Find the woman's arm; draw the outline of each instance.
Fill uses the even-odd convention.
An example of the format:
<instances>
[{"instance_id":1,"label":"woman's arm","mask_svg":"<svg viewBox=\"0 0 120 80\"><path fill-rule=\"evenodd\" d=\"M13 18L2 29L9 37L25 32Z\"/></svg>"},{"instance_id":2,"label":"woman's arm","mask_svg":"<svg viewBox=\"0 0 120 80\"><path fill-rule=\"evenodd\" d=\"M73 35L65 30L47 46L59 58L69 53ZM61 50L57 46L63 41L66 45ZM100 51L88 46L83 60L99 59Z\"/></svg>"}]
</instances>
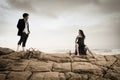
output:
<instances>
[{"instance_id":1,"label":"woman's arm","mask_svg":"<svg viewBox=\"0 0 120 80\"><path fill-rule=\"evenodd\" d=\"M77 45L78 35L75 40L75 54L76 56L79 52L78 51L78 43Z\"/></svg>"},{"instance_id":2,"label":"woman's arm","mask_svg":"<svg viewBox=\"0 0 120 80\"><path fill-rule=\"evenodd\" d=\"M77 43L78 37L78 35L75 40L75 45Z\"/></svg>"}]
</instances>

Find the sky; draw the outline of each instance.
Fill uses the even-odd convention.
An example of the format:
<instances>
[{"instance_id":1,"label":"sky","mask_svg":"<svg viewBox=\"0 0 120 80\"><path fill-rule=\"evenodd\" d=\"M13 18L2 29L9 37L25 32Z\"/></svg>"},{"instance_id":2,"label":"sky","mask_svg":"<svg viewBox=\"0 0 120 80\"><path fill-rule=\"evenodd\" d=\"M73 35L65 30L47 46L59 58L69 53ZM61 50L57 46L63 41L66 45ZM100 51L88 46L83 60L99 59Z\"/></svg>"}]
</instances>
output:
<instances>
[{"instance_id":1,"label":"sky","mask_svg":"<svg viewBox=\"0 0 120 80\"><path fill-rule=\"evenodd\" d=\"M75 45L75 39L78 34L78 30L81 29L83 30L86 36L85 43L89 48L94 49L120 49L120 35L119 37L120 31L120 0L0 0L0 46L2 47L6 47L11 48L15 50L17 45L17 43L20 37L18 36L17 35L17 31L18 31L16 26L19 19L22 18L22 14L27 12L28 14L29 12L29 20L30 30L31 32L28 39L26 46L28 48L32 47L40 50L45 52L65 50L70 50L74 51Z\"/></svg>"}]
</instances>

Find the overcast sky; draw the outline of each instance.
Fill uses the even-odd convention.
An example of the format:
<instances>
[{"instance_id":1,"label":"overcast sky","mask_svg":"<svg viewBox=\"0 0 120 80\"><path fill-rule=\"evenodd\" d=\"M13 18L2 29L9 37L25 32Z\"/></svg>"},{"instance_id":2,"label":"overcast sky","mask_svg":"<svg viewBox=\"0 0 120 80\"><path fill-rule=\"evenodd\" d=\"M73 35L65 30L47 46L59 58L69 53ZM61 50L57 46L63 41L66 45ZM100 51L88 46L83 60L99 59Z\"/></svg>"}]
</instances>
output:
<instances>
[{"instance_id":1,"label":"overcast sky","mask_svg":"<svg viewBox=\"0 0 120 80\"><path fill-rule=\"evenodd\" d=\"M86 36L86 40L85 41L86 45L92 49L105 49L116 48L120 48L120 20L120 0L0 0L0 46L3 47L8 47L14 49L16 49L17 41L18 43L19 38L17 35L17 30L16 26L19 18L22 18L22 14L25 12L29 13L29 19L30 29L31 33L27 42L27 48L31 47L36 48L45 52L55 50L74 50L74 46L75 38L78 34L78 30L81 29L83 30Z\"/></svg>"}]
</instances>

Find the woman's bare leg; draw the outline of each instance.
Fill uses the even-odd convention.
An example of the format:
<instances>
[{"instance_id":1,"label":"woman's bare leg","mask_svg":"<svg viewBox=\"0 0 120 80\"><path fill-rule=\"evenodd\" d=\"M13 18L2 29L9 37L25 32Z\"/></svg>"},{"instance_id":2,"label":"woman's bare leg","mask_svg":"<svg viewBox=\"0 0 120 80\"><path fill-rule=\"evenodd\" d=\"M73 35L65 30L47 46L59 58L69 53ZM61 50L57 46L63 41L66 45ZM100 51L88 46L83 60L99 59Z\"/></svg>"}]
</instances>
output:
<instances>
[{"instance_id":1,"label":"woman's bare leg","mask_svg":"<svg viewBox=\"0 0 120 80\"><path fill-rule=\"evenodd\" d=\"M95 58L95 57L90 49L86 46L86 48L91 55Z\"/></svg>"}]
</instances>

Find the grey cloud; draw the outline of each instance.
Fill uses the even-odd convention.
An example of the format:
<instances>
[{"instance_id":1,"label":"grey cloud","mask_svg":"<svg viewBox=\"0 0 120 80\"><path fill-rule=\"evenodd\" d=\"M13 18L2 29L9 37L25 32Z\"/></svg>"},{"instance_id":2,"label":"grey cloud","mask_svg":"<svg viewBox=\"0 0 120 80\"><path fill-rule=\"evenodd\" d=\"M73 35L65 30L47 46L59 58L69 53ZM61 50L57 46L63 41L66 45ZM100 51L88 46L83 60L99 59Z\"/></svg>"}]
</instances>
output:
<instances>
[{"instance_id":1,"label":"grey cloud","mask_svg":"<svg viewBox=\"0 0 120 80\"><path fill-rule=\"evenodd\" d=\"M94 3L96 1L94 0L6 0L8 1L8 5L9 3L13 8L18 9L30 11L34 13L37 13L41 15L41 14L44 15L55 17L59 16L59 14L69 11L72 12L74 9L76 12L79 7L81 8L82 5L85 5L90 3Z\"/></svg>"},{"instance_id":2,"label":"grey cloud","mask_svg":"<svg viewBox=\"0 0 120 80\"><path fill-rule=\"evenodd\" d=\"M35 10L33 8L32 2L31 4L31 0L7 0L8 4L10 4L12 8L23 10L27 10L31 11Z\"/></svg>"},{"instance_id":3,"label":"grey cloud","mask_svg":"<svg viewBox=\"0 0 120 80\"><path fill-rule=\"evenodd\" d=\"M111 13L116 12L120 12L120 7L119 3L120 5L120 0L98 0L96 4L96 7L99 7L99 10L102 12Z\"/></svg>"},{"instance_id":4,"label":"grey cloud","mask_svg":"<svg viewBox=\"0 0 120 80\"><path fill-rule=\"evenodd\" d=\"M13 8L18 9L25 11L29 11L39 15L51 17L55 18L59 16L60 14L65 13L70 13L75 12L79 13L81 12L81 8L85 9L84 8L84 6L86 6L90 4L91 4L95 5L93 6L96 7L96 10L92 12L97 12L99 14L106 14L111 13L120 12L120 4L119 6L120 0L7 0L8 4L10 4ZM87 9L89 9L88 7Z\"/></svg>"}]
</instances>

